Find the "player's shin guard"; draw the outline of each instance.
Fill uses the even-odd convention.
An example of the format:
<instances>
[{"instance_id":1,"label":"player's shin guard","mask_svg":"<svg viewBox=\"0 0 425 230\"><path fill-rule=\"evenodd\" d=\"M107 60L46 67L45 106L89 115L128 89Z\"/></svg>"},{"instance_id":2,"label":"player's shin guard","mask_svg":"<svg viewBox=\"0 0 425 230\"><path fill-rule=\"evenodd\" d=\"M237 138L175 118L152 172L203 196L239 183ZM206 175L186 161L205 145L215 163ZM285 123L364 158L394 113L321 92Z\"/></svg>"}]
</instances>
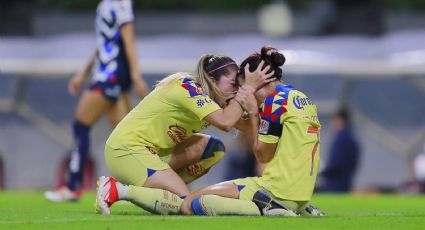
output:
<instances>
[{"instance_id":1,"label":"player's shin guard","mask_svg":"<svg viewBox=\"0 0 425 230\"><path fill-rule=\"evenodd\" d=\"M210 216L233 215L256 216L261 215L259 210L255 204L250 201L228 198L215 195L205 195L195 198L191 203L191 208L194 215L206 215Z\"/></svg>"},{"instance_id":2,"label":"player's shin guard","mask_svg":"<svg viewBox=\"0 0 425 230\"><path fill-rule=\"evenodd\" d=\"M129 201L145 210L155 214L167 215L174 214L179 214L181 205L184 201L179 196L168 191L160 189L132 186L128 186L128 191L124 199L125 200Z\"/></svg>"},{"instance_id":3,"label":"player's shin guard","mask_svg":"<svg viewBox=\"0 0 425 230\"><path fill-rule=\"evenodd\" d=\"M189 183L200 177L208 172L210 168L219 162L223 158L225 149L223 142L217 137L211 136L209 141L204 151L200 160L196 163L178 170L177 171L177 175L178 173L185 183Z\"/></svg>"},{"instance_id":4,"label":"player's shin guard","mask_svg":"<svg viewBox=\"0 0 425 230\"><path fill-rule=\"evenodd\" d=\"M75 142L75 146L72 152L71 157L69 171L69 175L68 188L74 191L78 189L82 186L83 181L83 177L84 167L86 162L88 158L90 140L89 135L91 127L83 124L75 119L73 126L73 130Z\"/></svg>"}]
</instances>

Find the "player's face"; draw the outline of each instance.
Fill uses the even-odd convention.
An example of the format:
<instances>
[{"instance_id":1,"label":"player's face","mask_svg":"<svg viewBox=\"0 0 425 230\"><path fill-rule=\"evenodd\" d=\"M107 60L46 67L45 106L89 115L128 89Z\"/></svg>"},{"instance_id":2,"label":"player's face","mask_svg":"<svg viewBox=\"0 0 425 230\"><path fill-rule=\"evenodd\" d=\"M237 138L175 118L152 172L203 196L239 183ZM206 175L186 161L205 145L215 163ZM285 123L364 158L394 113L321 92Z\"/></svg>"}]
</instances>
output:
<instances>
[{"instance_id":1,"label":"player's face","mask_svg":"<svg viewBox=\"0 0 425 230\"><path fill-rule=\"evenodd\" d=\"M237 89L236 76L236 71L231 71L230 73L226 75L222 75L218 81L216 82L217 86L223 94L227 97L234 97L236 94Z\"/></svg>"},{"instance_id":2,"label":"player's face","mask_svg":"<svg viewBox=\"0 0 425 230\"><path fill-rule=\"evenodd\" d=\"M261 104L264 100L267 95L270 94L269 89L268 91L267 87L263 87L259 89L254 93L255 98L256 97L258 104Z\"/></svg>"}]
</instances>

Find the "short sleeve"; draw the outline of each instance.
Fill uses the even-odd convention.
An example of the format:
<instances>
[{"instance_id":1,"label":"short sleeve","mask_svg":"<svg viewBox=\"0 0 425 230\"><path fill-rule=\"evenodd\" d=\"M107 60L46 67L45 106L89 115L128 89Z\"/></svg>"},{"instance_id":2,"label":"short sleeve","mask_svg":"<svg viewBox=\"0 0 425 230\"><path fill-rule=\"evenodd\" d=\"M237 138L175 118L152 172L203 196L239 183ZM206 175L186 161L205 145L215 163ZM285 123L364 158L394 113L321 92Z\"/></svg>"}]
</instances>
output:
<instances>
[{"instance_id":1,"label":"short sleeve","mask_svg":"<svg viewBox=\"0 0 425 230\"><path fill-rule=\"evenodd\" d=\"M134 15L132 6L132 2L129 0L123 0L119 1L113 1L116 3L114 11L115 11L117 18L117 22L119 26L120 26L126 23L133 22L134 20Z\"/></svg>"},{"instance_id":2,"label":"short sleeve","mask_svg":"<svg viewBox=\"0 0 425 230\"><path fill-rule=\"evenodd\" d=\"M282 124L281 116L287 112L285 105L287 104L287 100L285 96L280 92L276 92L266 97L260 109L260 118L268 122L265 123L261 122L260 126L269 123ZM267 143L273 144L279 142L279 137L272 135L258 134L258 140L262 142ZM263 129L268 129L268 127L260 127L260 129L265 128Z\"/></svg>"},{"instance_id":3,"label":"short sleeve","mask_svg":"<svg viewBox=\"0 0 425 230\"><path fill-rule=\"evenodd\" d=\"M276 136L268 135L258 134L258 140L265 143L273 144L278 143L279 139L280 138Z\"/></svg>"},{"instance_id":4,"label":"short sleeve","mask_svg":"<svg viewBox=\"0 0 425 230\"><path fill-rule=\"evenodd\" d=\"M194 113L199 119L199 120L203 120L206 116L216 111L221 109L217 103L210 98L200 84L199 84L190 78L185 78L181 81L179 81L179 85L175 86L177 87L176 92L173 96L175 97L174 99L178 105Z\"/></svg>"}]
</instances>

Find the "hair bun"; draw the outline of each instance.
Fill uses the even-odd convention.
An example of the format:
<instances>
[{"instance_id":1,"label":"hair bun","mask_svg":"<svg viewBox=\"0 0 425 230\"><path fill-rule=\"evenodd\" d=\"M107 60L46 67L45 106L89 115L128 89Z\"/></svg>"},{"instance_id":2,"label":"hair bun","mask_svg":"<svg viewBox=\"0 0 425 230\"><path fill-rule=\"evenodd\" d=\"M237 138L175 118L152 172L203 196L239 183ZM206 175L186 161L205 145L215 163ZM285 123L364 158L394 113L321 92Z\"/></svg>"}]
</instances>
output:
<instances>
[{"instance_id":1,"label":"hair bun","mask_svg":"<svg viewBox=\"0 0 425 230\"><path fill-rule=\"evenodd\" d=\"M265 45L267 46L263 46L261 50L261 55L262 59L269 60L270 60L271 63L277 67L281 66L285 63L286 59L285 56L276 49L269 45Z\"/></svg>"}]
</instances>

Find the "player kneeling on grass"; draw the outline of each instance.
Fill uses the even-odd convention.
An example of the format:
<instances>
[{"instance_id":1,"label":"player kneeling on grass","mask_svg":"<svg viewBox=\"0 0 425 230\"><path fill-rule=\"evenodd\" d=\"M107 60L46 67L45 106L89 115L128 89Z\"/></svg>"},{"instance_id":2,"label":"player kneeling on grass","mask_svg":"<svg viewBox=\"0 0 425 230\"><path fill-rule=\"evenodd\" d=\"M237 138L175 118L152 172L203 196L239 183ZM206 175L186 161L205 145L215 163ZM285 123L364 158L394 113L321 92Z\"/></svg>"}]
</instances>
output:
<instances>
[{"instance_id":1,"label":"player kneeling on grass","mask_svg":"<svg viewBox=\"0 0 425 230\"><path fill-rule=\"evenodd\" d=\"M118 200L127 200L150 212L160 214L179 214L182 201L190 192L186 184L198 178L208 172L211 167L220 161L224 153L224 144L217 138L199 133L210 124L225 131L240 126L250 128L249 122L241 120L244 111L258 111L258 106L252 91L269 82L273 72L266 74L270 67L262 68L263 64L259 65L257 69L251 72L247 70L245 88L236 88L236 78L239 66L228 56L205 55L199 60L196 74L180 73L169 76L158 83L154 90L137 105L118 125L111 134L106 143L105 150L105 159L106 165L113 177L101 177L99 181L96 205L98 211L109 215L111 205Z\"/></svg>"},{"instance_id":2,"label":"player kneeling on grass","mask_svg":"<svg viewBox=\"0 0 425 230\"><path fill-rule=\"evenodd\" d=\"M254 133L253 150L258 161L267 164L262 176L238 179L213 185L191 194L186 198L182 206L182 213L200 215L253 215L288 216L307 215L320 216L325 215L309 204L313 191L320 160L320 124L318 119L316 105L311 102L306 95L289 85L285 85L282 80L282 71L280 67L285 63L285 57L275 49L269 46L264 46L260 53L254 53L241 63L240 70L241 81L244 81L244 68L249 65L249 70L256 69L262 60L271 67L270 71L274 71L274 76L277 80L266 84L255 93L256 100L261 103L259 116L261 120L254 116L252 120Z\"/></svg>"}]
</instances>

